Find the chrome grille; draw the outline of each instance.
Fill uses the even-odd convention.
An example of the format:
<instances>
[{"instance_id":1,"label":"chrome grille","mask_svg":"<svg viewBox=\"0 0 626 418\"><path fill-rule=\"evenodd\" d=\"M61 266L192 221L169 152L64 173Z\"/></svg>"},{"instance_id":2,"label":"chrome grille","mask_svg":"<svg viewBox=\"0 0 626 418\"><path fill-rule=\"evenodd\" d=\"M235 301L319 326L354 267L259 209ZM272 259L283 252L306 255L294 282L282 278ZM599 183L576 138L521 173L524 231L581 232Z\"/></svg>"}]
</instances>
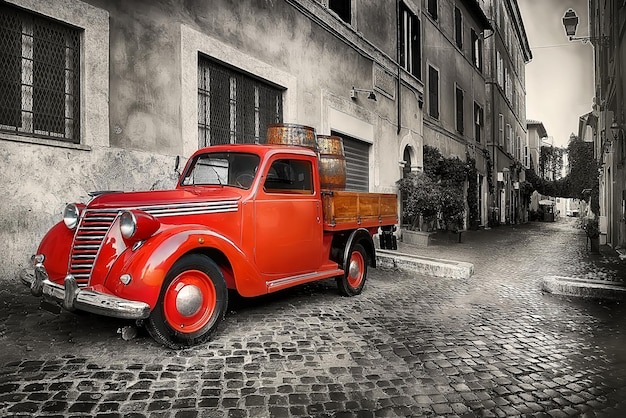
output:
<instances>
[{"instance_id":1,"label":"chrome grille","mask_svg":"<svg viewBox=\"0 0 626 418\"><path fill-rule=\"evenodd\" d=\"M80 288L88 285L91 273L97 254L108 231L119 211L115 209L110 210L87 210L84 214L79 225L74 238L74 243L70 258L69 273L75 277Z\"/></svg>"}]
</instances>

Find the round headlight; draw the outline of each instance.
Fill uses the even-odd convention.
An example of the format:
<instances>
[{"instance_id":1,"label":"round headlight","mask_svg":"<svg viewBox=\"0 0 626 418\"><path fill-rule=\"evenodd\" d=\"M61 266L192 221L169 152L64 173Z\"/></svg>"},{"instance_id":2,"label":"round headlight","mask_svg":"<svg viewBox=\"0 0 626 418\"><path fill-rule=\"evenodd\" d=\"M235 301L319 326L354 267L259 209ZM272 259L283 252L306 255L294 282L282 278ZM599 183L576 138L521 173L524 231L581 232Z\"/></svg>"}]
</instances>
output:
<instances>
[{"instance_id":1,"label":"round headlight","mask_svg":"<svg viewBox=\"0 0 626 418\"><path fill-rule=\"evenodd\" d=\"M66 206L63 213L63 219L66 226L70 229L75 229L78 223L80 216L80 211L79 207L75 204L71 203Z\"/></svg>"},{"instance_id":2,"label":"round headlight","mask_svg":"<svg viewBox=\"0 0 626 418\"><path fill-rule=\"evenodd\" d=\"M137 227L137 221L134 215L131 211L124 211L120 216L120 229L122 236L126 239L131 239L134 235L136 231Z\"/></svg>"}]
</instances>

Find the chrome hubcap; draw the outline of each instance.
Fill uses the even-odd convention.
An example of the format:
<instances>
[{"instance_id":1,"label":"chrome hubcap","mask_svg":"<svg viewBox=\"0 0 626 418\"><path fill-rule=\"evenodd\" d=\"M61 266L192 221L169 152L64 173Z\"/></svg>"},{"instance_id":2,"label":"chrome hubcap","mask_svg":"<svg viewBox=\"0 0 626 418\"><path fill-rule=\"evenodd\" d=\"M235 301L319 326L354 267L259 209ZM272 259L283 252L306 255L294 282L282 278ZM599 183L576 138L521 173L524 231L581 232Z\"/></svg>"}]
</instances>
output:
<instances>
[{"instance_id":1,"label":"chrome hubcap","mask_svg":"<svg viewBox=\"0 0 626 418\"><path fill-rule=\"evenodd\" d=\"M356 260L352 260L350 263L349 270L349 275L352 277L357 277L360 272L359 268L359 264Z\"/></svg>"},{"instance_id":2,"label":"chrome hubcap","mask_svg":"<svg viewBox=\"0 0 626 418\"><path fill-rule=\"evenodd\" d=\"M176 308L180 315L185 316L191 316L198 312L201 308L203 299L201 290L197 287L193 285L185 285L178 293L176 297Z\"/></svg>"}]
</instances>

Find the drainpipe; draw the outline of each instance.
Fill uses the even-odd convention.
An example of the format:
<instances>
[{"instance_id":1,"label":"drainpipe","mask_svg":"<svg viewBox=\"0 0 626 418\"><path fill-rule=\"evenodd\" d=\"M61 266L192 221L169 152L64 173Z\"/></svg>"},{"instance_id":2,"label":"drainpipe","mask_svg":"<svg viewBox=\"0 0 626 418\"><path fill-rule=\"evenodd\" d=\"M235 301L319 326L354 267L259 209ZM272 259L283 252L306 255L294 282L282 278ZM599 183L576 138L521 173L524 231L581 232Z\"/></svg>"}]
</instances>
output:
<instances>
[{"instance_id":1,"label":"drainpipe","mask_svg":"<svg viewBox=\"0 0 626 418\"><path fill-rule=\"evenodd\" d=\"M401 20L400 11L400 0L396 0L396 5L397 27L397 134L399 135L401 131L401 122L402 124L401 115L401 66L400 62L401 54L401 29L400 18Z\"/></svg>"}]
</instances>

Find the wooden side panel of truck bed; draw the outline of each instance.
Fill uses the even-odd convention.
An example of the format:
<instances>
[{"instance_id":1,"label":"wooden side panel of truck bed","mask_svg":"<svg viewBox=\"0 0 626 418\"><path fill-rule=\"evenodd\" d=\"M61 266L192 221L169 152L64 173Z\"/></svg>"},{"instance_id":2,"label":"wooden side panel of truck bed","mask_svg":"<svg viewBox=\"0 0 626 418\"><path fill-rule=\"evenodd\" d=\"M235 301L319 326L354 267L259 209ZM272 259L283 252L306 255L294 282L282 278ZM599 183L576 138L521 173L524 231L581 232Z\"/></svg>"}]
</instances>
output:
<instances>
[{"instance_id":1,"label":"wooden side panel of truck bed","mask_svg":"<svg viewBox=\"0 0 626 418\"><path fill-rule=\"evenodd\" d=\"M360 228L368 228L380 226L393 225L398 222L398 207L396 194L341 191L324 191L323 195L324 229L333 231Z\"/></svg>"}]
</instances>

